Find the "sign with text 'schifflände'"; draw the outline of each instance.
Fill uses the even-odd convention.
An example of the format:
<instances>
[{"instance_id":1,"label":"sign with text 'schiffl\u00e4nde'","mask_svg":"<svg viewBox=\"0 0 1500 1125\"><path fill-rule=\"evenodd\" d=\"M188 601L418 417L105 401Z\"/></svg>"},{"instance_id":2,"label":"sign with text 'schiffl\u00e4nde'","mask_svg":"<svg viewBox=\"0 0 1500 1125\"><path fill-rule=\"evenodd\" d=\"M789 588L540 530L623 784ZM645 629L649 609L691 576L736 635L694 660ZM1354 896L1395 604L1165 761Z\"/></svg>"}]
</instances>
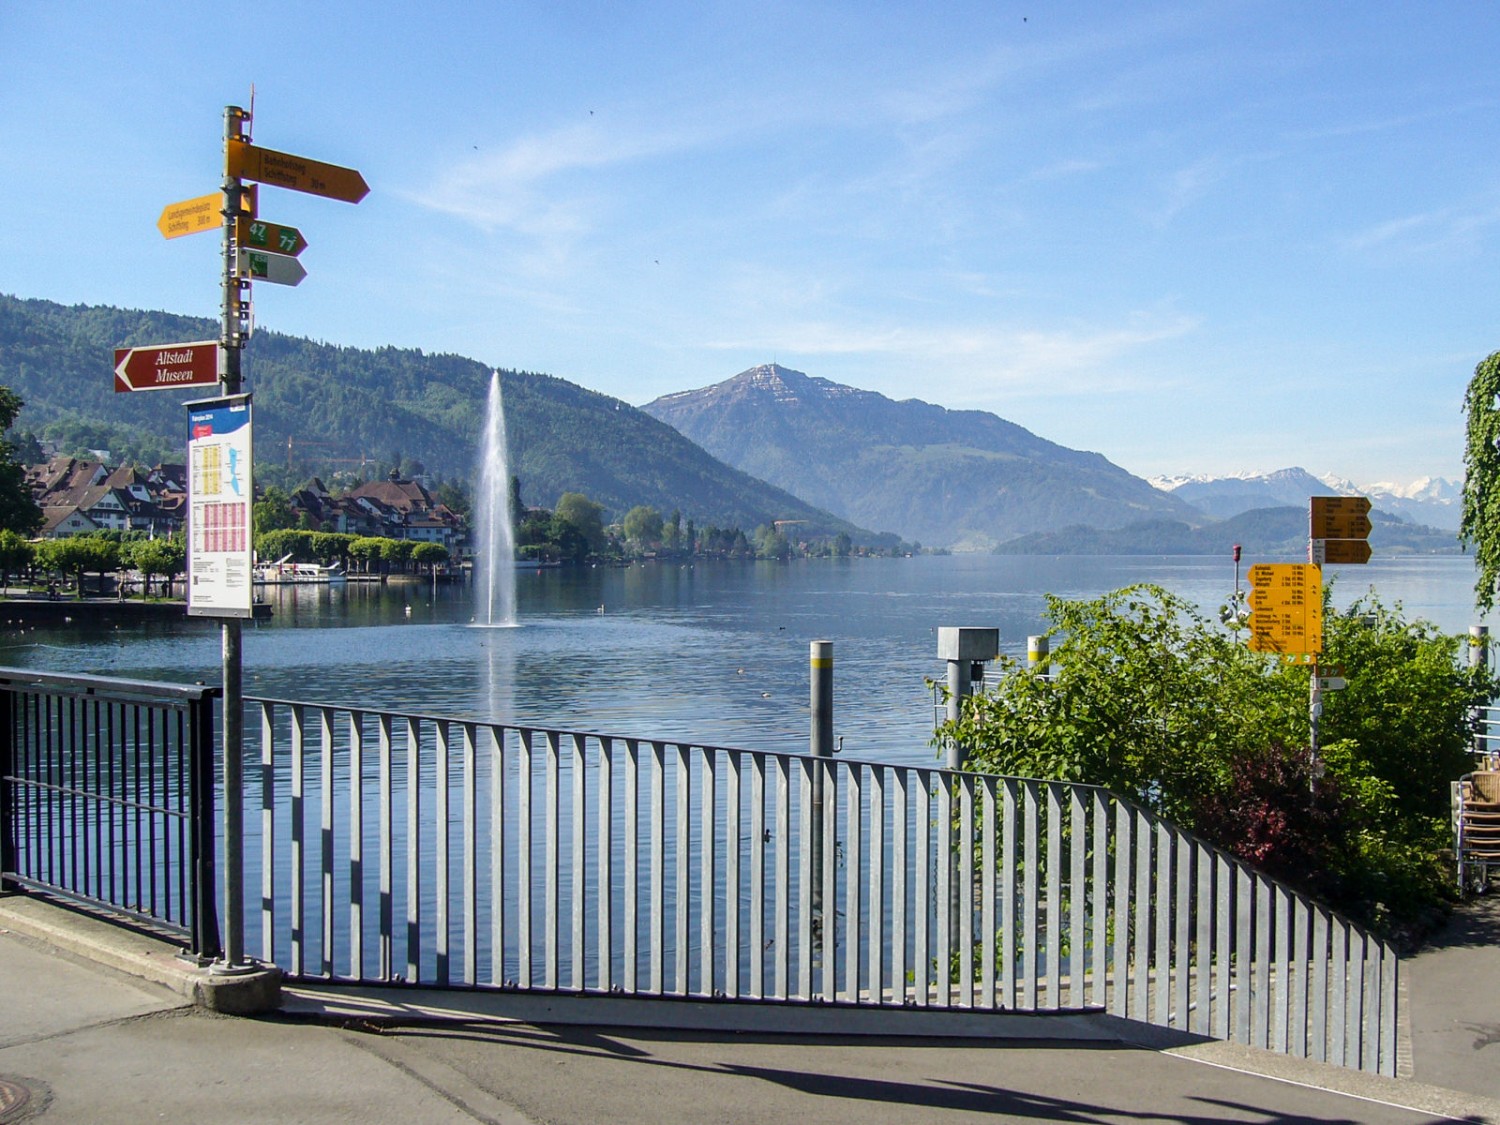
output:
<instances>
[{"instance_id":1,"label":"sign with text 'schiffl\u00e4nde'","mask_svg":"<svg viewBox=\"0 0 1500 1125\"><path fill-rule=\"evenodd\" d=\"M252 505L252 428L251 395L244 394L186 404L189 410L188 475L188 615L247 618L253 615Z\"/></svg>"}]
</instances>

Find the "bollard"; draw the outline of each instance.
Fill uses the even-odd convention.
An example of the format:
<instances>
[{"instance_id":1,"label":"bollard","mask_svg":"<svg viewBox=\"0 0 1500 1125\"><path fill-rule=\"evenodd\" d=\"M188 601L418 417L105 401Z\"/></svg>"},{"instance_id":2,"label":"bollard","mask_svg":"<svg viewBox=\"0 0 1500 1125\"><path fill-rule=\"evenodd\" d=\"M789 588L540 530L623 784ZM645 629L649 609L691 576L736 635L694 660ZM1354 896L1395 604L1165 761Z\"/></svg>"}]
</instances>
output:
<instances>
[{"instance_id":1,"label":"bollard","mask_svg":"<svg viewBox=\"0 0 1500 1125\"><path fill-rule=\"evenodd\" d=\"M1049 639L1047 635L1030 635L1027 642L1027 652L1028 670L1035 672L1039 671L1045 676L1050 666L1050 650Z\"/></svg>"},{"instance_id":2,"label":"bollard","mask_svg":"<svg viewBox=\"0 0 1500 1125\"><path fill-rule=\"evenodd\" d=\"M956 722L961 716L963 699L971 693L972 663L993 660L998 654L998 628L975 628L939 627L938 631L938 657L948 662L947 684L948 688L947 717L950 722ZM947 746L945 765L950 769L961 769L964 761L965 749L954 739Z\"/></svg>"}]
</instances>

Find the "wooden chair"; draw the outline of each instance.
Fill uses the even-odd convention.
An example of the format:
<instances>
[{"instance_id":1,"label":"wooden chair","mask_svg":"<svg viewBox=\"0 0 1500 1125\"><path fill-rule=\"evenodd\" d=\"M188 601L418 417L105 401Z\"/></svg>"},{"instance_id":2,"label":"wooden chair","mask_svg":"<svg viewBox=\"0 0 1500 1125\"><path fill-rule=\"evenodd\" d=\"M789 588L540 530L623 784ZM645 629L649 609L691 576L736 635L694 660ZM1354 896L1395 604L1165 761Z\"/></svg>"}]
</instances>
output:
<instances>
[{"instance_id":1,"label":"wooden chair","mask_svg":"<svg viewBox=\"0 0 1500 1125\"><path fill-rule=\"evenodd\" d=\"M1457 843L1458 878L1460 894L1470 890L1480 893L1486 890L1491 867L1500 869L1500 771L1476 771L1460 779Z\"/></svg>"}]
</instances>

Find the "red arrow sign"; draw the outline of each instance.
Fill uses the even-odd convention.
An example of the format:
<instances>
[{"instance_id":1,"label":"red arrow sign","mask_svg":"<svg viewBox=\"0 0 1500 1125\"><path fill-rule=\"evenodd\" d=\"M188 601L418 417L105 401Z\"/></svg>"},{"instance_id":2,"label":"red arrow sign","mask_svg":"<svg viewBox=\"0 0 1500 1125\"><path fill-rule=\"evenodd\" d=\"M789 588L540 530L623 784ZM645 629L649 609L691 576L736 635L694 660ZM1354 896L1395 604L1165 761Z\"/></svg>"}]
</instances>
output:
<instances>
[{"instance_id":1,"label":"red arrow sign","mask_svg":"<svg viewBox=\"0 0 1500 1125\"><path fill-rule=\"evenodd\" d=\"M172 389L182 387L216 385L219 381L219 344L215 340L121 349L115 349L114 381L116 393L144 390Z\"/></svg>"}]
</instances>

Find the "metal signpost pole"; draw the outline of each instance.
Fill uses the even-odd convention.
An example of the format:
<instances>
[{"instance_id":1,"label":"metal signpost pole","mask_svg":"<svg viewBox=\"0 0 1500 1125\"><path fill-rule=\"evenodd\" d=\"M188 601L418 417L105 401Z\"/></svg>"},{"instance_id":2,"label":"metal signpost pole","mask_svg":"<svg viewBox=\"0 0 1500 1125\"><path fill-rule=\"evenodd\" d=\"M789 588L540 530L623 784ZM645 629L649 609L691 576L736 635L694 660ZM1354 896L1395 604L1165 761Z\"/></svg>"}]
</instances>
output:
<instances>
[{"instance_id":1,"label":"metal signpost pole","mask_svg":"<svg viewBox=\"0 0 1500 1125\"><path fill-rule=\"evenodd\" d=\"M221 620L222 640L223 820L224 837L223 880L225 894L223 956L225 968L232 970L244 964L243 859L243 734L242 624L239 618L226 617ZM226 396L242 392L241 349L243 342L243 296L237 269L236 225L242 210L242 181L226 172L224 179L222 305L220 376L221 391ZM248 114L238 107L227 106L224 113L225 144L240 138Z\"/></svg>"}]
</instances>

